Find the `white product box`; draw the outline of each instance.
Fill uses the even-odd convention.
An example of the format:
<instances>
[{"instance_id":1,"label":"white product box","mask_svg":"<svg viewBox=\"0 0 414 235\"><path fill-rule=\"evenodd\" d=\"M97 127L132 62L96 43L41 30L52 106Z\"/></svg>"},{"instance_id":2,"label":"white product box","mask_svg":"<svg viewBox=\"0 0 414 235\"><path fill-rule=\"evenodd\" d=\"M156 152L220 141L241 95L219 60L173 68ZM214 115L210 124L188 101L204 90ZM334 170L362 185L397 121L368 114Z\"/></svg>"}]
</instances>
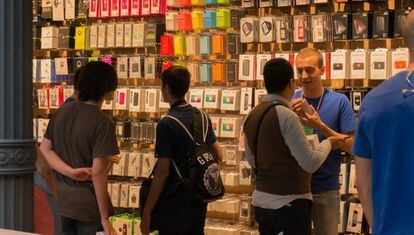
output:
<instances>
[{"instance_id":1,"label":"white product box","mask_svg":"<svg viewBox=\"0 0 414 235\"><path fill-rule=\"evenodd\" d=\"M114 108L114 104L113 100L104 100L103 105L102 103L102 108L100 109L105 110L113 110Z\"/></svg>"},{"instance_id":2,"label":"white product box","mask_svg":"<svg viewBox=\"0 0 414 235\"><path fill-rule=\"evenodd\" d=\"M258 80L262 80L264 79L263 72L264 67L267 62L272 59L272 55L270 54L260 54L256 55L256 79Z\"/></svg>"},{"instance_id":3,"label":"white product box","mask_svg":"<svg viewBox=\"0 0 414 235\"><path fill-rule=\"evenodd\" d=\"M195 107L201 109L203 108L204 90L205 89L190 89L189 94L189 103Z\"/></svg>"},{"instance_id":4,"label":"white product box","mask_svg":"<svg viewBox=\"0 0 414 235\"><path fill-rule=\"evenodd\" d=\"M98 38L103 35L100 35L99 32L99 26L96 24L94 24L90 26L90 38L89 36L90 42L90 48L98 48L99 43L98 42ZM104 35L103 39L105 40L106 36L105 38L106 35ZM106 27L105 30L104 34L106 34Z\"/></svg>"},{"instance_id":5,"label":"white product box","mask_svg":"<svg viewBox=\"0 0 414 235\"><path fill-rule=\"evenodd\" d=\"M128 57L118 57L117 60L117 70L118 78L128 78Z\"/></svg>"},{"instance_id":6,"label":"white product box","mask_svg":"<svg viewBox=\"0 0 414 235\"><path fill-rule=\"evenodd\" d=\"M178 31L178 12L174 11L168 11L166 14L165 18L166 20L166 30L169 31Z\"/></svg>"},{"instance_id":7,"label":"white product box","mask_svg":"<svg viewBox=\"0 0 414 235\"><path fill-rule=\"evenodd\" d=\"M141 10L141 14L142 16L146 16L151 14L151 5L152 1L148 0L143 0L141 1L142 5Z\"/></svg>"},{"instance_id":8,"label":"white product box","mask_svg":"<svg viewBox=\"0 0 414 235\"><path fill-rule=\"evenodd\" d=\"M358 49L356 50L351 52L350 55L350 70L351 70L350 74L350 78L353 79L365 79L367 76L367 70L368 72L367 63L367 51L363 49Z\"/></svg>"},{"instance_id":9,"label":"white product box","mask_svg":"<svg viewBox=\"0 0 414 235\"><path fill-rule=\"evenodd\" d=\"M124 24L116 24L115 26L116 34L115 47L124 47Z\"/></svg>"},{"instance_id":10,"label":"white product box","mask_svg":"<svg viewBox=\"0 0 414 235\"><path fill-rule=\"evenodd\" d=\"M293 35L294 42L306 42L307 40L307 33L309 29L307 28L309 27L308 22L307 15L295 15L293 21L294 26Z\"/></svg>"},{"instance_id":11,"label":"white product box","mask_svg":"<svg viewBox=\"0 0 414 235\"><path fill-rule=\"evenodd\" d=\"M131 3L131 16L140 16L141 12L141 1L139 0L132 0Z\"/></svg>"},{"instance_id":12,"label":"white product box","mask_svg":"<svg viewBox=\"0 0 414 235\"><path fill-rule=\"evenodd\" d=\"M348 182L348 164L344 163L342 163L340 169L339 181L340 183L340 191L339 191L342 196L348 192L347 188L349 183Z\"/></svg>"},{"instance_id":13,"label":"white product box","mask_svg":"<svg viewBox=\"0 0 414 235\"><path fill-rule=\"evenodd\" d=\"M135 89L130 89L130 100L129 111L132 112L144 112L145 110L145 93L146 95L145 89L139 89L133 88Z\"/></svg>"},{"instance_id":14,"label":"white product box","mask_svg":"<svg viewBox=\"0 0 414 235\"><path fill-rule=\"evenodd\" d=\"M155 61L155 57L146 57L145 60L145 68L144 73L145 79L155 79L155 72L156 68Z\"/></svg>"},{"instance_id":15,"label":"white product box","mask_svg":"<svg viewBox=\"0 0 414 235\"><path fill-rule=\"evenodd\" d=\"M407 48L399 48L394 50L393 49L391 56L391 68L392 70L391 75L393 76L402 71L406 70L408 66L409 62L409 49Z\"/></svg>"},{"instance_id":16,"label":"white product box","mask_svg":"<svg viewBox=\"0 0 414 235\"><path fill-rule=\"evenodd\" d=\"M265 95L266 96L267 95L267 91L264 89L256 89L255 92L254 106L258 105L263 99Z\"/></svg>"},{"instance_id":17,"label":"white product box","mask_svg":"<svg viewBox=\"0 0 414 235\"><path fill-rule=\"evenodd\" d=\"M203 107L207 109L220 109L220 107L221 101L220 103L221 97L221 89L205 89L204 92L204 102Z\"/></svg>"},{"instance_id":18,"label":"white product box","mask_svg":"<svg viewBox=\"0 0 414 235\"><path fill-rule=\"evenodd\" d=\"M89 3L89 12L88 17L91 18L97 18L99 15L99 1L97 0L90 0Z\"/></svg>"},{"instance_id":19,"label":"white product box","mask_svg":"<svg viewBox=\"0 0 414 235\"><path fill-rule=\"evenodd\" d=\"M139 208L139 202L140 192L141 186L139 185L130 185L129 192L129 202L128 204L130 208Z\"/></svg>"},{"instance_id":20,"label":"white product box","mask_svg":"<svg viewBox=\"0 0 414 235\"><path fill-rule=\"evenodd\" d=\"M154 158L154 153L143 153L141 154L142 160L142 172L141 177L149 177L155 165L156 161L155 156Z\"/></svg>"},{"instance_id":21,"label":"white product box","mask_svg":"<svg viewBox=\"0 0 414 235\"><path fill-rule=\"evenodd\" d=\"M76 18L76 1L74 0L65 0L65 19L67 20L71 20Z\"/></svg>"},{"instance_id":22,"label":"white product box","mask_svg":"<svg viewBox=\"0 0 414 235\"><path fill-rule=\"evenodd\" d=\"M388 50L389 49L379 48L375 50L370 52L370 62L371 66L370 75L369 79L374 80L386 80L388 77L388 59L389 55Z\"/></svg>"},{"instance_id":23,"label":"white product box","mask_svg":"<svg viewBox=\"0 0 414 235\"><path fill-rule=\"evenodd\" d=\"M239 184L239 173L235 173L231 172L232 173L227 173L226 178L225 185L230 186L238 186Z\"/></svg>"},{"instance_id":24,"label":"white product box","mask_svg":"<svg viewBox=\"0 0 414 235\"><path fill-rule=\"evenodd\" d=\"M242 185L251 185L252 181L252 169L250 165L247 161L240 161L239 164L239 184Z\"/></svg>"},{"instance_id":25,"label":"white product box","mask_svg":"<svg viewBox=\"0 0 414 235\"><path fill-rule=\"evenodd\" d=\"M130 14L131 4L130 6L131 0L121 0L120 11L120 16L122 17L129 16Z\"/></svg>"},{"instance_id":26,"label":"white product box","mask_svg":"<svg viewBox=\"0 0 414 235\"><path fill-rule=\"evenodd\" d=\"M344 79L348 78L348 65L347 60L349 53L349 51L345 50L337 50L333 52L331 52L331 79Z\"/></svg>"},{"instance_id":27,"label":"white product box","mask_svg":"<svg viewBox=\"0 0 414 235\"><path fill-rule=\"evenodd\" d=\"M231 199L226 201L225 203L225 207L226 213L233 214L239 214L240 212L240 199L234 198L236 199Z\"/></svg>"},{"instance_id":28,"label":"white product box","mask_svg":"<svg viewBox=\"0 0 414 235\"><path fill-rule=\"evenodd\" d=\"M241 158L241 155L242 153L238 151L238 146L236 145L225 145L223 149L224 151L223 150L224 159L227 165L230 165L237 166Z\"/></svg>"},{"instance_id":29,"label":"white product box","mask_svg":"<svg viewBox=\"0 0 414 235\"><path fill-rule=\"evenodd\" d=\"M74 87L72 86L65 86L63 90L63 100L65 100L69 98L74 92Z\"/></svg>"},{"instance_id":30,"label":"white product box","mask_svg":"<svg viewBox=\"0 0 414 235\"><path fill-rule=\"evenodd\" d=\"M360 233L361 233L362 228L363 214L363 209L360 203L353 203L351 202L349 206L348 220L347 227L347 232Z\"/></svg>"},{"instance_id":31,"label":"white product box","mask_svg":"<svg viewBox=\"0 0 414 235\"><path fill-rule=\"evenodd\" d=\"M68 65L68 59L66 58L56 58L54 59L55 65L55 74L58 75L67 75L69 74Z\"/></svg>"},{"instance_id":32,"label":"white product box","mask_svg":"<svg viewBox=\"0 0 414 235\"><path fill-rule=\"evenodd\" d=\"M128 176L133 177L138 177L141 175L142 163L142 158L141 158L139 153L135 152L131 152L130 154L129 152L129 157L128 172Z\"/></svg>"},{"instance_id":33,"label":"white product box","mask_svg":"<svg viewBox=\"0 0 414 235\"><path fill-rule=\"evenodd\" d=\"M126 152L121 151L120 155L120 159L118 164L114 164L113 167L112 174L118 176L127 176L128 164L128 153Z\"/></svg>"},{"instance_id":34,"label":"white product box","mask_svg":"<svg viewBox=\"0 0 414 235\"><path fill-rule=\"evenodd\" d=\"M246 54L239 56L239 80L242 81L251 81L255 80L254 76L255 72L255 55L251 54L248 55Z\"/></svg>"},{"instance_id":35,"label":"white product box","mask_svg":"<svg viewBox=\"0 0 414 235\"><path fill-rule=\"evenodd\" d=\"M120 0L111 0L111 16L114 17L119 17L120 15Z\"/></svg>"},{"instance_id":36,"label":"white product box","mask_svg":"<svg viewBox=\"0 0 414 235\"><path fill-rule=\"evenodd\" d=\"M112 204L114 207L119 207L120 201L121 185L120 183L113 183L112 186L111 198Z\"/></svg>"},{"instance_id":37,"label":"white product box","mask_svg":"<svg viewBox=\"0 0 414 235\"><path fill-rule=\"evenodd\" d=\"M42 27L41 32L41 49L54 49L58 48L58 37L59 31L58 27L54 26L50 26L46 27Z\"/></svg>"},{"instance_id":38,"label":"white product box","mask_svg":"<svg viewBox=\"0 0 414 235\"><path fill-rule=\"evenodd\" d=\"M356 182L357 178L356 177L356 173L355 164L351 164L350 166L349 177L349 188L348 190L350 194L358 194Z\"/></svg>"},{"instance_id":39,"label":"white product box","mask_svg":"<svg viewBox=\"0 0 414 235\"><path fill-rule=\"evenodd\" d=\"M106 46L107 48L111 48L115 47L115 24L108 24L106 29L107 33L106 42Z\"/></svg>"},{"instance_id":40,"label":"white product box","mask_svg":"<svg viewBox=\"0 0 414 235\"><path fill-rule=\"evenodd\" d=\"M109 0L101 0L100 3L100 17L105 18L107 18L111 16L110 13L111 15L111 1Z\"/></svg>"},{"instance_id":41,"label":"white product box","mask_svg":"<svg viewBox=\"0 0 414 235\"><path fill-rule=\"evenodd\" d=\"M55 87L49 89L49 108L54 109L58 109L60 105L60 89L62 89L63 88Z\"/></svg>"},{"instance_id":42,"label":"white product box","mask_svg":"<svg viewBox=\"0 0 414 235\"><path fill-rule=\"evenodd\" d=\"M220 136L221 122L221 117L215 116L210 116L210 119L212 123L212 128L214 132L217 137L222 137Z\"/></svg>"},{"instance_id":43,"label":"white product box","mask_svg":"<svg viewBox=\"0 0 414 235\"><path fill-rule=\"evenodd\" d=\"M240 109L240 90L235 90L230 89L226 90L222 90L221 99L221 110L236 111Z\"/></svg>"},{"instance_id":44,"label":"white product box","mask_svg":"<svg viewBox=\"0 0 414 235\"><path fill-rule=\"evenodd\" d=\"M98 27L98 28L97 47L100 48L105 48L107 45L107 36L110 36L107 33L107 26L106 24L102 24L96 27ZM91 41L92 39L92 27L97 25L93 25L91 28ZM91 42L91 48L92 46L92 40Z\"/></svg>"},{"instance_id":45,"label":"white product box","mask_svg":"<svg viewBox=\"0 0 414 235\"><path fill-rule=\"evenodd\" d=\"M50 120L48 119L39 119L38 122L39 126L38 124L38 138L39 142L42 142L43 138L48 126Z\"/></svg>"},{"instance_id":46,"label":"white product box","mask_svg":"<svg viewBox=\"0 0 414 235\"><path fill-rule=\"evenodd\" d=\"M140 78L142 77L141 70L141 57L130 57L129 60L129 78Z\"/></svg>"},{"instance_id":47,"label":"white product box","mask_svg":"<svg viewBox=\"0 0 414 235\"><path fill-rule=\"evenodd\" d=\"M241 29L240 30L240 42L243 43L250 43L257 42L258 40L258 31L259 18L255 17L247 17L241 19L240 24Z\"/></svg>"},{"instance_id":48,"label":"white product box","mask_svg":"<svg viewBox=\"0 0 414 235\"><path fill-rule=\"evenodd\" d=\"M290 62L290 53L275 53L274 56L274 58L282 58Z\"/></svg>"},{"instance_id":49,"label":"white product box","mask_svg":"<svg viewBox=\"0 0 414 235\"><path fill-rule=\"evenodd\" d=\"M259 22L260 27L259 34L259 41L262 42L274 42L275 40L275 18L271 16L260 17L260 24Z\"/></svg>"},{"instance_id":50,"label":"white product box","mask_svg":"<svg viewBox=\"0 0 414 235\"><path fill-rule=\"evenodd\" d=\"M124 26L124 47L128 48L131 47L132 47L132 24L128 23L127 22Z\"/></svg>"},{"instance_id":51,"label":"white product box","mask_svg":"<svg viewBox=\"0 0 414 235\"><path fill-rule=\"evenodd\" d=\"M116 98L115 109L118 110L128 110L130 101L129 100L130 92L128 88L118 88L116 91Z\"/></svg>"},{"instance_id":52,"label":"white product box","mask_svg":"<svg viewBox=\"0 0 414 235\"><path fill-rule=\"evenodd\" d=\"M129 194L129 184L122 184L121 186L120 203L120 207L125 208L129 207L128 206Z\"/></svg>"},{"instance_id":53,"label":"white product box","mask_svg":"<svg viewBox=\"0 0 414 235\"><path fill-rule=\"evenodd\" d=\"M243 87L241 88L240 107L240 114L248 114L252 108L253 106L253 88L251 87Z\"/></svg>"},{"instance_id":54,"label":"white product box","mask_svg":"<svg viewBox=\"0 0 414 235\"><path fill-rule=\"evenodd\" d=\"M155 89L154 88L150 89L146 89L145 91L146 93L145 102L145 112L158 112L159 110L159 99L160 93L159 89Z\"/></svg>"},{"instance_id":55,"label":"white product box","mask_svg":"<svg viewBox=\"0 0 414 235\"><path fill-rule=\"evenodd\" d=\"M53 17L53 21L62 21L66 18L64 16L65 12L65 8L64 10L65 4L65 0L54 0L52 6Z\"/></svg>"},{"instance_id":56,"label":"white product box","mask_svg":"<svg viewBox=\"0 0 414 235\"><path fill-rule=\"evenodd\" d=\"M144 43L145 27L145 23L143 22L139 22L141 23L137 23L133 24L132 35L132 47L144 47Z\"/></svg>"},{"instance_id":57,"label":"white product box","mask_svg":"<svg viewBox=\"0 0 414 235\"><path fill-rule=\"evenodd\" d=\"M40 82L43 83L50 83L52 78L52 60L50 59L41 59L40 66Z\"/></svg>"},{"instance_id":58,"label":"white product box","mask_svg":"<svg viewBox=\"0 0 414 235\"><path fill-rule=\"evenodd\" d=\"M221 124L220 137L229 138L238 138L240 133L240 130L242 122L242 117L222 117L221 120Z\"/></svg>"}]
</instances>

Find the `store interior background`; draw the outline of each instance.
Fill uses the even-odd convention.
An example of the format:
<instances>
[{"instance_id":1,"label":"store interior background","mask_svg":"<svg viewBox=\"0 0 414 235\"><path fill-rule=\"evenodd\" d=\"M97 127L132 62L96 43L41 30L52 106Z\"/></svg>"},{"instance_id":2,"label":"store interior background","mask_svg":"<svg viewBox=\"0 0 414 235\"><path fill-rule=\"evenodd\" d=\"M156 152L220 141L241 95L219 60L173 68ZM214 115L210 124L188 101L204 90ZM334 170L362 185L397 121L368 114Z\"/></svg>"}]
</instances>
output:
<instances>
[{"instance_id":1,"label":"store interior background","mask_svg":"<svg viewBox=\"0 0 414 235\"><path fill-rule=\"evenodd\" d=\"M102 109L113 118L121 154L120 164L114 166L110 174L109 194L118 214L112 219L116 230L127 227L129 234L139 234L138 202L140 182L149 175L155 163L154 150L156 122L168 111L169 105L162 101L160 90L160 75L162 70L173 65L185 65L192 73L192 83L187 100L197 108L201 108L210 114L215 132L223 146L222 176L226 187L225 198L209 204L205 231L207 235L212 234L241 235L258 234L253 218L251 204L252 182L251 169L244 156L243 145L240 141L243 118L265 93L261 70L267 60L277 57L285 58L293 64L295 56L301 48L312 47L322 50L326 71L323 82L325 86L348 96L357 115L364 94L390 76L406 69L410 55L402 39L399 27L414 1L390 0L376 1L328 0L148 0L33 0L33 129L35 141L41 142L50 117L73 91L73 76L76 68L90 61L101 60L113 65L118 72L119 86L112 101L105 102ZM355 168L353 157L344 153L339 177L341 182L341 212L338 232L349 234L369 234L369 229L364 218L355 183ZM44 182L35 181L35 232L52 235L58 227L56 210L49 193L45 192Z\"/></svg>"}]
</instances>

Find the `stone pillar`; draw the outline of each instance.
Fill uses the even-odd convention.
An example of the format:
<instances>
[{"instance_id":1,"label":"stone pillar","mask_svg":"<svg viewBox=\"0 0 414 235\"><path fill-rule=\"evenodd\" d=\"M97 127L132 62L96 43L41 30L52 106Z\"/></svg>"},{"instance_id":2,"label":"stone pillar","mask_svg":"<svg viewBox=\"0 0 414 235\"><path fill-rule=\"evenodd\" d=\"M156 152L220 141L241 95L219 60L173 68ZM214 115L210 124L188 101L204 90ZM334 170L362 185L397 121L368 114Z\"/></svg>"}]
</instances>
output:
<instances>
[{"instance_id":1,"label":"stone pillar","mask_svg":"<svg viewBox=\"0 0 414 235\"><path fill-rule=\"evenodd\" d=\"M33 205L34 197L33 174L35 170L35 161L36 157L33 138L33 114L32 57L32 0L0 0L0 228L24 231L33 231Z\"/></svg>"}]
</instances>

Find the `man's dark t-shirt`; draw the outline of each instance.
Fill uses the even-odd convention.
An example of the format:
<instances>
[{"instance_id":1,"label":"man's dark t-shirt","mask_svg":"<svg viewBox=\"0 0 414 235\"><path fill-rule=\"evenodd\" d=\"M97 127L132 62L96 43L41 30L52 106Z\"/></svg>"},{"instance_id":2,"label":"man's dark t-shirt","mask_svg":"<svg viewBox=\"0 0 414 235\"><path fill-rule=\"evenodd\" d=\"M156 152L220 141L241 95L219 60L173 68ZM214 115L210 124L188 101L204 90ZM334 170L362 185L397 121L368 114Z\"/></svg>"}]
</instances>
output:
<instances>
[{"instance_id":1,"label":"man's dark t-shirt","mask_svg":"<svg viewBox=\"0 0 414 235\"><path fill-rule=\"evenodd\" d=\"M189 173L188 160L193 156L194 150L194 144L193 142L185 131L176 121L169 118L163 118L158 124L156 130L155 158L164 157L172 158L176 163L183 177L188 177ZM184 105L186 106L176 107L170 111L169 115L174 117L181 121L193 135L194 121L194 117L195 113L194 108L190 105ZM208 119L209 125L206 141L207 144L213 144L217 139L213 131L210 118L209 121ZM170 174L174 174L175 172L174 168L170 168Z\"/></svg>"},{"instance_id":2,"label":"man's dark t-shirt","mask_svg":"<svg viewBox=\"0 0 414 235\"><path fill-rule=\"evenodd\" d=\"M119 154L115 133L115 128L110 118L95 106L80 102L75 101L62 105L50 121L44 137L52 141L53 145L53 149L60 158L66 163L73 168L88 167L92 167L93 159L101 157L110 157ZM99 211L93 186L92 181L82 182L76 181L55 172L57 183L58 198L57 202L61 215L74 219L85 221L96 221L100 219Z\"/></svg>"}]
</instances>

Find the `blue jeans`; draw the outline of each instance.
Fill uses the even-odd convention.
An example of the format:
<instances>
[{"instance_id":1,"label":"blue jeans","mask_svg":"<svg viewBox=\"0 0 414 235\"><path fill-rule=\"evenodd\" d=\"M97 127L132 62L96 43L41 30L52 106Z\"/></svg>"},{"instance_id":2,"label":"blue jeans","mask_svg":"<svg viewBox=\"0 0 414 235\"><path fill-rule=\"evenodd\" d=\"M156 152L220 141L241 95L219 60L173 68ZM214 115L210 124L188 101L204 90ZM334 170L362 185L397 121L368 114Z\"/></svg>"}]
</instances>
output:
<instances>
[{"instance_id":1,"label":"blue jeans","mask_svg":"<svg viewBox=\"0 0 414 235\"><path fill-rule=\"evenodd\" d=\"M295 200L281 208L277 209L267 209L259 207L255 207L255 216L256 220L259 224L259 231L261 235L276 235L280 234L287 235L311 235L311 211L312 201L304 199L299 199Z\"/></svg>"},{"instance_id":2,"label":"blue jeans","mask_svg":"<svg viewBox=\"0 0 414 235\"><path fill-rule=\"evenodd\" d=\"M73 219L63 216L61 216L62 230L62 234L65 235L93 235L97 233L95 232L103 231L103 229L100 221L90 222L77 220Z\"/></svg>"}]
</instances>

